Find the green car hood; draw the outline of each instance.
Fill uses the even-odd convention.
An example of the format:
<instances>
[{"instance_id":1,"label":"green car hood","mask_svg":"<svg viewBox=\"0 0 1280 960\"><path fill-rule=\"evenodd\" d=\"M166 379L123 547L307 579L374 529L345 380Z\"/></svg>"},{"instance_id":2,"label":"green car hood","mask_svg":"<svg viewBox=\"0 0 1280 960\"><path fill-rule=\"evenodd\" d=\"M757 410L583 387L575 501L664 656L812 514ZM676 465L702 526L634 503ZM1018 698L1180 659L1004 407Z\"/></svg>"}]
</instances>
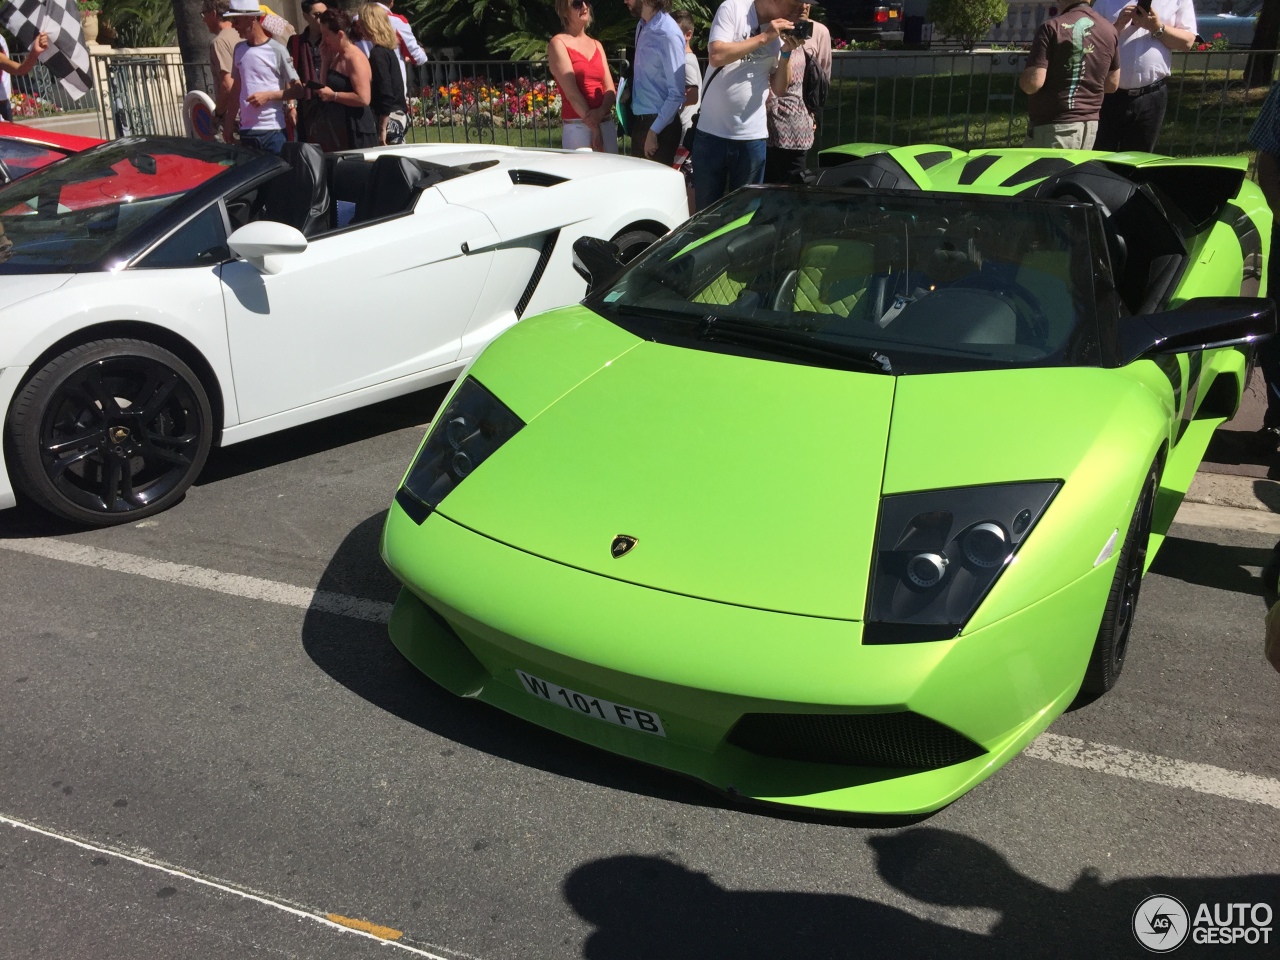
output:
<instances>
[{"instance_id":1,"label":"green car hood","mask_svg":"<svg viewBox=\"0 0 1280 960\"><path fill-rule=\"evenodd\" d=\"M1146 381L1163 376L1148 360L1123 370L1068 367L902 376L832 370L664 345L641 340L577 306L522 322L494 342L470 371L528 424L442 501L437 511L472 530L530 553L608 577L698 598L788 613L862 620L881 495L1021 481L1067 481L1019 554L1020 562L1005 572L970 626L1004 617L1033 597L1045 597L1092 569L1111 532L1121 526L1170 417ZM638 538L634 549L616 560L609 549L617 534Z\"/></svg>"},{"instance_id":2,"label":"green car hood","mask_svg":"<svg viewBox=\"0 0 1280 960\"><path fill-rule=\"evenodd\" d=\"M619 580L716 601L777 611L856 620L863 615L895 379L660 345L628 336L627 348L604 363L578 366L587 376L546 407L439 505L439 513L476 531L533 554ZM478 360L472 374L525 419L545 402L520 382L500 337L499 350ZM638 538L633 551L615 560L610 550L617 534ZM521 350L524 370L539 367L541 350ZM546 337L517 336L527 348L544 339L549 347L561 339L551 330Z\"/></svg>"}]
</instances>

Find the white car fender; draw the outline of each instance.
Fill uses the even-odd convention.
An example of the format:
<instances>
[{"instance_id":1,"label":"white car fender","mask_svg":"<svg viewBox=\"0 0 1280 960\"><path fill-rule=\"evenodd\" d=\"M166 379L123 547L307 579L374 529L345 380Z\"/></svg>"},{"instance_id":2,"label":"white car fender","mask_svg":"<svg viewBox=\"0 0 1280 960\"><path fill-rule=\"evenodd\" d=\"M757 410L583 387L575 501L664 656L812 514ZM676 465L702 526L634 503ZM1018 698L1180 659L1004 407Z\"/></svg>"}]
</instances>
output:
<instances>
[{"instance_id":1,"label":"white car fender","mask_svg":"<svg viewBox=\"0 0 1280 960\"><path fill-rule=\"evenodd\" d=\"M75 274L65 283L39 297L0 310L0 366L30 366L56 342L94 325L125 321L153 325L185 339L203 356L215 375L222 398L225 427L238 423L218 266L199 269L207 273L207 283L193 283L193 270L145 270Z\"/></svg>"}]
</instances>

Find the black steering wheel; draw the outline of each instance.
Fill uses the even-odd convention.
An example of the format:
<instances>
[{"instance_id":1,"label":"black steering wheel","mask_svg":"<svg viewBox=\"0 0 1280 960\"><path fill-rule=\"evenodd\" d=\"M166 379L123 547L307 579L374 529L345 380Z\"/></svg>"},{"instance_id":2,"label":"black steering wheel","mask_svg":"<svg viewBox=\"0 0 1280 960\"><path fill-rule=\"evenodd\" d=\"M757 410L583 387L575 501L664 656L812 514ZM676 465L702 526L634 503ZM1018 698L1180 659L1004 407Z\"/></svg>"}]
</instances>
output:
<instances>
[{"instance_id":1,"label":"black steering wheel","mask_svg":"<svg viewBox=\"0 0 1280 960\"><path fill-rule=\"evenodd\" d=\"M1028 345L1048 350L1050 323L1038 297L1023 285L1013 280L999 278L989 274L975 272L951 283L949 289L965 288L987 290L1009 297L1015 297L1026 305L1027 311L1014 310L1020 325L1026 325Z\"/></svg>"}]
</instances>

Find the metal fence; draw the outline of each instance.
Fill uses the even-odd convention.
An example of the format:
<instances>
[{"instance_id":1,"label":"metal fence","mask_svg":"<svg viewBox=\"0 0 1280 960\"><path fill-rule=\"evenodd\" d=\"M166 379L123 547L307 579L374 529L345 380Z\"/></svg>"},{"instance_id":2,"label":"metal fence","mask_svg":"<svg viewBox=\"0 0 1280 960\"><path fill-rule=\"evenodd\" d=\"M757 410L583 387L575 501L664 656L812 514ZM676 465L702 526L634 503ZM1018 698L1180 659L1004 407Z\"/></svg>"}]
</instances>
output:
<instances>
[{"instance_id":1,"label":"metal fence","mask_svg":"<svg viewBox=\"0 0 1280 960\"><path fill-rule=\"evenodd\" d=\"M965 149L1021 145L1027 134L1027 99L1018 86L1018 77L1026 63L1026 51L1001 51L981 53L866 53L836 54L831 93L819 122L818 147L855 142L917 143L934 142ZM1165 122L1157 150L1170 156L1247 152L1247 135L1275 76L1275 66L1266 84L1247 83L1246 69L1252 55L1249 51L1216 51L1175 54Z\"/></svg>"},{"instance_id":2,"label":"metal fence","mask_svg":"<svg viewBox=\"0 0 1280 960\"><path fill-rule=\"evenodd\" d=\"M183 115L183 99L189 89L212 91L212 74L207 64L184 65L179 52L169 47L115 54L96 54L91 57L95 88L102 93L98 98L99 126L104 137L139 135L182 135L186 133Z\"/></svg>"},{"instance_id":3,"label":"metal fence","mask_svg":"<svg viewBox=\"0 0 1280 960\"><path fill-rule=\"evenodd\" d=\"M83 97L74 100L43 64L37 64L28 75L13 77L11 103L15 120L49 117L79 111L97 110L97 99L92 89ZM15 58L21 61L22 55L14 54Z\"/></svg>"},{"instance_id":4,"label":"metal fence","mask_svg":"<svg viewBox=\"0 0 1280 960\"><path fill-rule=\"evenodd\" d=\"M1016 85L1026 58L1025 50L985 52L856 52L835 54L831 93L819 122L817 147L855 142L912 143L936 142L964 149L1021 145L1027 130L1026 97ZM558 148L561 142L561 97L545 61L433 61L409 71L410 140L416 142L465 142ZM212 87L207 65L184 65L176 49L95 54L92 58L96 92L73 104L42 67L15 82L15 88L62 110L96 108L102 134L183 134L182 99L187 89ZM1166 119L1158 150L1171 156L1248 152L1247 136L1280 65L1280 57L1269 52L1274 62L1267 83L1247 83L1245 70L1254 54L1247 51L1213 51L1175 54ZM609 62L616 79L625 72L626 61Z\"/></svg>"},{"instance_id":5,"label":"metal fence","mask_svg":"<svg viewBox=\"0 0 1280 960\"><path fill-rule=\"evenodd\" d=\"M410 141L419 142L469 142L527 146L560 147L562 97L545 61L433 61L412 69L409 84ZM627 70L626 60L612 60L608 62L616 82Z\"/></svg>"}]
</instances>

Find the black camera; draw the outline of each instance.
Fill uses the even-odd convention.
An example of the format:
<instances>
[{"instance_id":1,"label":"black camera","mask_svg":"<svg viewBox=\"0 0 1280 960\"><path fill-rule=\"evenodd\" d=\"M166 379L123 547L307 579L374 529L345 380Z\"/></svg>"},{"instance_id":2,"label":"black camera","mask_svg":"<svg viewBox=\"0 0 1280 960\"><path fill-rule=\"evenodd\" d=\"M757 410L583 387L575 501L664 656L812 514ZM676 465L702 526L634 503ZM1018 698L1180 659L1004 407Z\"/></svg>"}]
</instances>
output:
<instances>
[{"instance_id":1,"label":"black camera","mask_svg":"<svg viewBox=\"0 0 1280 960\"><path fill-rule=\"evenodd\" d=\"M789 35L801 41L806 41L812 38L813 32L813 23L811 20L804 19L795 21L792 29L785 32Z\"/></svg>"}]
</instances>

